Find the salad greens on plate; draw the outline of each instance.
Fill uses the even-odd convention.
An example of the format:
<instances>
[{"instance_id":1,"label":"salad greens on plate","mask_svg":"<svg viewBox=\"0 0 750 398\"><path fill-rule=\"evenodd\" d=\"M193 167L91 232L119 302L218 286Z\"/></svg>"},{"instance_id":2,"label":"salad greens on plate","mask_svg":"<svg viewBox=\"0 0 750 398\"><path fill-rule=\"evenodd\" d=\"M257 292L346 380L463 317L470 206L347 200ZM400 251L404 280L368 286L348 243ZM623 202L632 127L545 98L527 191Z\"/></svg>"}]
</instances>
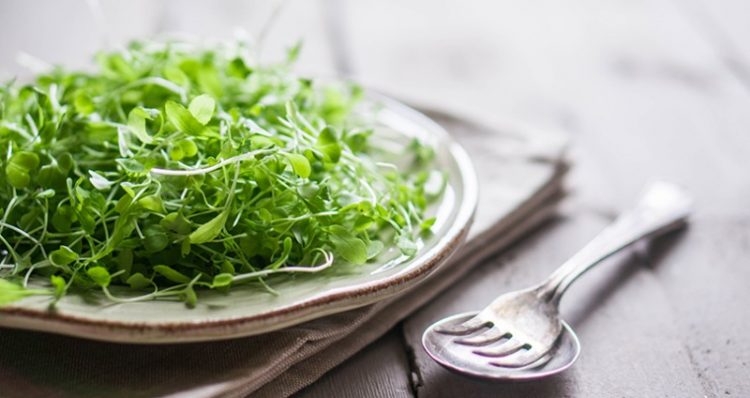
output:
<instances>
[{"instance_id":1,"label":"salad greens on plate","mask_svg":"<svg viewBox=\"0 0 750 398\"><path fill-rule=\"evenodd\" d=\"M372 261L388 248L395 247L407 258L417 253L420 234L428 232L435 219L426 216L428 204L440 195L439 189L430 189L432 149L416 140L396 151L374 139L374 127L354 111L363 91L355 85L324 83L296 76L291 69L299 47L292 48L286 61L271 65L255 63L244 45L237 43L207 47L183 42L133 42L125 50L100 53L93 72L75 72L58 68L37 77L32 84L10 83L0 86L0 305L31 295L51 295L56 301L65 295L100 291L114 303L165 298L178 299L193 307L203 289L227 290L252 281L273 292L266 277L273 274L315 272L344 263L355 265Z\"/></svg>"}]
</instances>

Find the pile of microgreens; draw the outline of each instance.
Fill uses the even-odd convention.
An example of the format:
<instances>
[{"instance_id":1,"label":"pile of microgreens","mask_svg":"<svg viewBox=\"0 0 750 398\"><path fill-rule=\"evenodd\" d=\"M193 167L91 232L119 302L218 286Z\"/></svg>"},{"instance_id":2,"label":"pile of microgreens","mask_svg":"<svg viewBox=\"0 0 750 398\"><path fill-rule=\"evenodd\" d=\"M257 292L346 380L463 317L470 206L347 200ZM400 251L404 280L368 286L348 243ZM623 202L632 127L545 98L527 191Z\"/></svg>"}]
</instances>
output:
<instances>
[{"instance_id":1,"label":"pile of microgreens","mask_svg":"<svg viewBox=\"0 0 750 398\"><path fill-rule=\"evenodd\" d=\"M135 42L125 50L98 54L95 72L72 72L57 68L27 85L11 83L0 87L0 305L33 294L52 294L56 300L68 293L99 289L114 303L170 297L194 306L201 289L227 290L240 283L255 282L272 291L264 277L276 273L318 272L336 263L363 264L379 255L387 247L396 245L406 257L416 254L420 234L430 228L435 219L424 219L426 206L438 193L425 193L431 150L415 141L400 153L388 153L370 140L372 129L353 116L352 110L362 92L356 86L325 85L295 76L290 69L299 47L291 49L287 61L272 66L252 63L243 44L203 47L180 43ZM409 158L411 167L397 167L382 160L388 157ZM31 283L41 279L50 284Z\"/></svg>"}]
</instances>

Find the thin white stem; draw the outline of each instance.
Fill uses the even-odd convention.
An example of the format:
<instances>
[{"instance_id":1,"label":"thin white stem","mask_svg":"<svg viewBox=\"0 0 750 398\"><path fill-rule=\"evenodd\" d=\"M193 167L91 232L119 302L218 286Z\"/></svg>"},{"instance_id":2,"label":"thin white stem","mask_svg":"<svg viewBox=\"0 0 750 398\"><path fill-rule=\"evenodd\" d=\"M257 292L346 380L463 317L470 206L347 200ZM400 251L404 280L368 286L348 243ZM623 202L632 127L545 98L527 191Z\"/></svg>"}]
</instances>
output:
<instances>
[{"instance_id":1,"label":"thin white stem","mask_svg":"<svg viewBox=\"0 0 750 398\"><path fill-rule=\"evenodd\" d=\"M325 262L319 265L311 267L297 266L293 266L275 269L267 269L249 273L233 276L233 282L238 282L250 279L252 279L277 273L314 273L322 271L330 267L333 263L333 255L328 252L322 251L325 258Z\"/></svg>"},{"instance_id":2,"label":"thin white stem","mask_svg":"<svg viewBox=\"0 0 750 398\"><path fill-rule=\"evenodd\" d=\"M206 174L221 168L227 165L232 164L251 159L260 154L266 154L274 151L269 150L257 150L232 157L210 166L202 168L183 170L181 170L154 168L150 170L151 174L174 176L188 176Z\"/></svg>"}]
</instances>

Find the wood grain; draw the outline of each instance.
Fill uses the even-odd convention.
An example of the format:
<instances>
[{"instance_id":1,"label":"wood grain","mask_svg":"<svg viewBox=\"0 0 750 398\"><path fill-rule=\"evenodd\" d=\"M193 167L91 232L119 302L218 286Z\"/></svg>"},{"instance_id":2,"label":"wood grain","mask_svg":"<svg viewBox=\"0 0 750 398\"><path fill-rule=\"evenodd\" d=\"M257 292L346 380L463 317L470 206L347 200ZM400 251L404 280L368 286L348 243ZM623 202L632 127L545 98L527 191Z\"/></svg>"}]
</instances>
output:
<instances>
[{"instance_id":1,"label":"wood grain","mask_svg":"<svg viewBox=\"0 0 750 398\"><path fill-rule=\"evenodd\" d=\"M624 396L747 396L750 392L747 378L750 346L741 337L750 326L745 307L750 297L743 285L748 271L741 261L748 256L747 220L750 184L745 171L750 151L750 89L743 74L748 63L746 4L737 1L645 2L546 1L522 2L447 1L438 3L427 1L348 2L342 5L352 74L369 84L412 100L451 109L488 121L516 118L542 126L569 130L574 139L572 185L576 192L568 202L563 220L510 253L485 265L404 323L405 339L414 351L417 396L619 397ZM655 176L684 184L696 197L696 217L689 231L659 242L648 252L621 254L577 283L563 303L563 313L578 331L585 347L580 362L569 372L544 382L505 386L488 385L452 375L426 358L418 341L428 323L452 313L477 308L497 294L538 280L594 235L617 211L628 205L645 182Z\"/></svg>"},{"instance_id":2,"label":"wood grain","mask_svg":"<svg viewBox=\"0 0 750 398\"><path fill-rule=\"evenodd\" d=\"M413 397L411 389L410 372L408 360L401 337L401 327L397 327L371 345L330 372L311 386L297 394L300 398L307 397L367 397L388 398Z\"/></svg>"},{"instance_id":3,"label":"wood grain","mask_svg":"<svg viewBox=\"0 0 750 398\"><path fill-rule=\"evenodd\" d=\"M750 393L750 345L747 341L750 320L748 308L750 293L746 283L750 278L748 263L750 256L750 217L746 216L697 217L684 238L672 242L674 250L668 249L656 254L651 265L668 301L672 305L675 323L691 361L696 376L710 396L726 396L745 397Z\"/></svg>"}]
</instances>

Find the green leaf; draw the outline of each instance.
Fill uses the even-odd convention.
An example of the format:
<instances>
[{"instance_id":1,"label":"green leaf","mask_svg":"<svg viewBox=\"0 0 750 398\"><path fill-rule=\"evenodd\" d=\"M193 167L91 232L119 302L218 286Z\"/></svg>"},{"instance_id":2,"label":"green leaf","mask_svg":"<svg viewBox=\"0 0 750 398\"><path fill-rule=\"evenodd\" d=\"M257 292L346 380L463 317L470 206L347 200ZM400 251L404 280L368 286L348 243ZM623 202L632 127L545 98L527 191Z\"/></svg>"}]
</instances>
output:
<instances>
[{"instance_id":1,"label":"green leaf","mask_svg":"<svg viewBox=\"0 0 750 398\"><path fill-rule=\"evenodd\" d=\"M222 273L235 274L236 270L232 263L228 261L224 261L221 266L221 269Z\"/></svg>"},{"instance_id":2,"label":"green leaf","mask_svg":"<svg viewBox=\"0 0 750 398\"><path fill-rule=\"evenodd\" d=\"M119 198L116 203L114 209L117 213L122 214L129 209L132 203L133 195L127 192Z\"/></svg>"},{"instance_id":3,"label":"green leaf","mask_svg":"<svg viewBox=\"0 0 750 398\"><path fill-rule=\"evenodd\" d=\"M268 268L273 269L277 269L283 265L288 259L292 249L293 243L291 237L286 237L283 242L282 247L282 252L280 256L272 263L268 265Z\"/></svg>"},{"instance_id":4,"label":"green leaf","mask_svg":"<svg viewBox=\"0 0 750 398\"><path fill-rule=\"evenodd\" d=\"M136 175L142 175L146 174L146 170L143 164L134 159L114 159L117 163L126 173ZM124 188L123 184L120 185Z\"/></svg>"},{"instance_id":5,"label":"green leaf","mask_svg":"<svg viewBox=\"0 0 750 398\"><path fill-rule=\"evenodd\" d=\"M148 113L142 108L133 108L128 115L128 126L130 130L141 142L145 144L149 144L153 142L153 138L149 135L146 129L146 121L149 117Z\"/></svg>"},{"instance_id":6,"label":"green leaf","mask_svg":"<svg viewBox=\"0 0 750 398\"><path fill-rule=\"evenodd\" d=\"M247 66L244 61L241 57L235 57L230 63L228 67L228 74L241 79L245 79L251 72L252 74L252 69Z\"/></svg>"},{"instance_id":7,"label":"green leaf","mask_svg":"<svg viewBox=\"0 0 750 398\"><path fill-rule=\"evenodd\" d=\"M84 115L89 115L95 111L95 106L91 98L85 93L81 91L77 91L75 95L74 100L74 107L77 112Z\"/></svg>"},{"instance_id":8,"label":"green leaf","mask_svg":"<svg viewBox=\"0 0 750 398\"><path fill-rule=\"evenodd\" d=\"M5 279L0 278L0 306L5 305L32 295L49 294L49 292L45 290L35 289L28 289L18 284L9 281Z\"/></svg>"},{"instance_id":9,"label":"green leaf","mask_svg":"<svg viewBox=\"0 0 750 398\"><path fill-rule=\"evenodd\" d=\"M196 306L197 302L197 296L192 286L187 286L183 291L182 297L185 302L187 307L189 308L193 308Z\"/></svg>"},{"instance_id":10,"label":"green leaf","mask_svg":"<svg viewBox=\"0 0 750 398\"><path fill-rule=\"evenodd\" d=\"M16 169L10 164L6 168L6 177L8 182L14 187L19 189L26 188L30 184L31 178L28 172L29 171Z\"/></svg>"},{"instance_id":11,"label":"green leaf","mask_svg":"<svg viewBox=\"0 0 750 398\"><path fill-rule=\"evenodd\" d=\"M10 159L6 167L6 177L8 182L17 189L26 188L31 183L31 172L36 170L39 166L39 158L36 153L24 151L20 151L15 153Z\"/></svg>"},{"instance_id":12,"label":"green leaf","mask_svg":"<svg viewBox=\"0 0 750 398\"><path fill-rule=\"evenodd\" d=\"M180 250L180 254L184 257L188 256L190 254L191 250L191 244L189 239L185 239L181 241Z\"/></svg>"},{"instance_id":13,"label":"green leaf","mask_svg":"<svg viewBox=\"0 0 750 398\"><path fill-rule=\"evenodd\" d=\"M55 190L51 189L46 189L46 190L38 192L35 196L39 199L48 199L54 197L55 193Z\"/></svg>"},{"instance_id":14,"label":"green leaf","mask_svg":"<svg viewBox=\"0 0 750 398\"><path fill-rule=\"evenodd\" d=\"M147 227L143 232L144 235L143 244L147 252L152 253L158 252L164 250L168 246L169 242L169 238L164 229L161 225L155 224Z\"/></svg>"},{"instance_id":15,"label":"green leaf","mask_svg":"<svg viewBox=\"0 0 750 398\"><path fill-rule=\"evenodd\" d=\"M132 289L142 290L152 285L152 281L147 278L141 273L135 273L127 279L126 283L128 283Z\"/></svg>"},{"instance_id":16,"label":"green leaf","mask_svg":"<svg viewBox=\"0 0 750 398\"><path fill-rule=\"evenodd\" d=\"M180 146L175 146L170 149L169 154L170 158L175 161L179 161L183 159L185 155L184 152Z\"/></svg>"},{"instance_id":17,"label":"green leaf","mask_svg":"<svg viewBox=\"0 0 750 398\"><path fill-rule=\"evenodd\" d=\"M177 212L167 214L160 222L160 225L166 229L181 235L185 235L191 232L191 227L189 222L182 214Z\"/></svg>"},{"instance_id":18,"label":"green leaf","mask_svg":"<svg viewBox=\"0 0 750 398\"><path fill-rule=\"evenodd\" d=\"M51 223L55 229L59 232L70 232L72 223L77 220L77 216L76 216L72 207L67 205L62 205L57 208L51 219Z\"/></svg>"},{"instance_id":19,"label":"green leaf","mask_svg":"<svg viewBox=\"0 0 750 398\"><path fill-rule=\"evenodd\" d=\"M289 64L293 64L298 58L302 48L303 44L304 43L300 40L287 50L287 58L286 62Z\"/></svg>"},{"instance_id":20,"label":"green leaf","mask_svg":"<svg viewBox=\"0 0 750 398\"><path fill-rule=\"evenodd\" d=\"M190 112L199 123L206 125L211 119L214 113L216 105L215 100L210 96L205 94L196 97L191 101L188 108Z\"/></svg>"},{"instance_id":21,"label":"green leaf","mask_svg":"<svg viewBox=\"0 0 750 398\"><path fill-rule=\"evenodd\" d=\"M318 150L322 152L328 161L335 163L339 162L341 156L342 150L337 138L332 128L327 126L321 132L317 139L315 146Z\"/></svg>"},{"instance_id":22,"label":"green leaf","mask_svg":"<svg viewBox=\"0 0 750 398\"><path fill-rule=\"evenodd\" d=\"M58 166L62 172L66 173L70 171L74 166L75 162L72 156L69 152L65 152L60 155L57 159Z\"/></svg>"},{"instance_id":23,"label":"green leaf","mask_svg":"<svg viewBox=\"0 0 750 398\"><path fill-rule=\"evenodd\" d=\"M201 244L212 240L217 236L218 236L225 224L229 213L227 208L218 215L193 231L189 236L190 243L195 244Z\"/></svg>"},{"instance_id":24,"label":"green leaf","mask_svg":"<svg viewBox=\"0 0 750 398\"><path fill-rule=\"evenodd\" d=\"M116 219L114 226L114 230L111 235L108 244L109 249L113 250L119 246L125 239L129 237L136 227L135 216L126 211L125 213Z\"/></svg>"},{"instance_id":25,"label":"green leaf","mask_svg":"<svg viewBox=\"0 0 750 398\"><path fill-rule=\"evenodd\" d=\"M265 136L259 135L255 135L250 138L250 140L253 149L259 149L272 147L277 145L279 143L270 138Z\"/></svg>"},{"instance_id":26,"label":"green leaf","mask_svg":"<svg viewBox=\"0 0 750 398\"><path fill-rule=\"evenodd\" d=\"M418 139L414 138L411 142L408 147L409 151L413 153L415 157L415 163L422 165L427 164L434 159L435 155L433 148L422 143Z\"/></svg>"},{"instance_id":27,"label":"green leaf","mask_svg":"<svg viewBox=\"0 0 750 398\"><path fill-rule=\"evenodd\" d=\"M368 258L368 252L367 247L362 240L353 236L349 230L341 226L332 226L330 229L331 233L330 237L331 241L335 248L336 252L349 262L356 265L364 264Z\"/></svg>"},{"instance_id":28,"label":"green leaf","mask_svg":"<svg viewBox=\"0 0 750 398\"><path fill-rule=\"evenodd\" d=\"M171 65L164 68L164 76L169 80L180 86L188 85L190 82L190 78L179 68L175 66Z\"/></svg>"},{"instance_id":29,"label":"green leaf","mask_svg":"<svg viewBox=\"0 0 750 398\"><path fill-rule=\"evenodd\" d=\"M233 280L233 276L231 274L225 273L221 273L214 276L212 284L212 288L230 286Z\"/></svg>"},{"instance_id":30,"label":"green leaf","mask_svg":"<svg viewBox=\"0 0 750 398\"><path fill-rule=\"evenodd\" d=\"M171 159L177 161L181 160L186 157L189 158L195 156L198 152L198 147L193 141L189 140L183 140L176 143L170 150L169 154Z\"/></svg>"},{"instance_id":31,"label":"green leaf","mask_svg":"<svg viewBox=\"0 0 750 398\"><path fill-rule=\"evenodd\" d=\"M384 242L382 242L378 240L372 240L374 241L370 241L367 245L367 258L368 260L372 259L376 257L381 253L382 253L385 247L383 243Z\"/></svg>"},{"instance_id":32,"label":"green leaf","mask_svg":"<svg viewBox=\"0 0 750 398\"><path fill-rule=\"evenodd\" d=\"M57 301L64 296L66 292L66 282L64 278L60 276L56 275L50 275L50 282L54 288L54 296Z\"/></svg>"},{"instance_id":33,"label":"green leaf","mask_svg":"<svg viewBox=\"0 0 750 398\"><path fill-rule=\"evenodd\" d=\"M361 232L365 231L375 224L375 222L371 217L365 216L361 216L356 219L356 220L353 227L356 232Z\"/></svg>"},{"instance_id":34,"label":"green leaf","mask_svg":"<svg viewBox=\"0 0 750 398\"><path fill-rule=\"evenodd\" d=\"M266 208L262 208L258 210L258 217L263 221L267 223L268 223L272 222L274 217L272 213L267 209Z\"/></svg>"},{"instance_id":35,"label":"green leaf","mask_svg":"<svg viewBox=\"0 0 750 398\"><path fill-rule=\"evenodd\" d=\"M105 56L100 57L101 66L108 72L118 77L127 81L133 80L137 78L137 74L132 65L129 64L124 58L122 54L117 53Z\"/></svg>"},{"instance_id":36,"label":"green leaf","mask_svg":"<svg viewBox=\"0 0 750 398\"><path fill-rule=\"evenodd\" d=\"M284 153L289 162L292 167L293 171L299 176L303 178L308 178L311 173L311 166L308 160L305 156L299 154L291 153Z\"/></svg>"},{"instance_id":37,"label":"green leaf","mask_svg":"<svg viewBox=\"0 0 750 398\"><path fill-rule=\"evenodd\" d=\"M95 266L90 268L86 270L87 275L98 285L102 287L106 287L110 284L111 280L111 276L107 269L101 266Z\"/></svg>"},{"instance_id":38,"label":"green leaf","mask_svg":"<svg viewBox=\"0 0 750 398\"><path fill-rule=\"evenodd\" d=\"M418 249L416 242L410 237L406 235L402 234L397 239L397 245L403 254L407 256L413 256L417 253Z\"/></svg>"},{"instance_id":39,"label":"green leaf","mask_svg":"<svg viewBox=\"0 0 750 398\"><path fill-rule=\"evenodd\" d=\"M133 265L133 256L134 258L133 250L129 248L125 248L120 250L118 255L115 258L117 269L124 272L120 275L120 280L125 281L131 274L132 269Z\"/></svg>"},{"instance_id":40,"label":"green leaf","mask_svg":"<svg viewBox=\"0 0 750 398\"><path fill-rule=\"evenodd\" d=\"M148 195L138 200L138 204L145 209L154 212L160 213L164 212L164 208L162 199L158 196L154 195Z\"/></svg>"},{"instance_id":41,"label":"green leaf","mask_svg":"<svg viewBox=\"0 0 750 398\"><path fill-rule=\"evenodd\" d=\"M424 220L420 223L420 229L422 232L426 232L430 230L435 223L436 221L436 217L431 217Z\"/></svg>"},{"instance_id":42,"label":"green leaf","mask_svg":"<svg viewBox=\"0 0 750 398\"><path fill-rule=\"evenodd\" d=\"M48 164L41 167L37 175L36 180L40 187L50 188L62 191L66 190L65 181L65 175L68 173L62 169L59 165Z\"/></svg>"},{"instance_id":43,"label":"green leaf","mask_svg":"<svg viewBox=\"0 0 750 398\"><path fill-rule=\"evenodd\" d=\"M59 266L66 266L75 261L79 258L78 254L68 247L63 245L56 250L50 253L49 257L49 261L54 265Z\"/></svg>"},{"instance_id":44,"label":"green leaf","mask_svg":"<svg viewBox=\"0 0 750 398\"><path fill-rule=\"evenodd\" d=\"M183 140L178 143L178 144L184 155L184 157L190 158L198 154L198 148L194 141L190 140Z\"/></svg>"},{"instance_id":45,"label":"green leaf","mask_svg":"<svg viewBox=\"0 0 750 398\"><path fill-rule=\"evenodd\" d=\"M205 127L193 116L193 114L180 104L170 100L165 103L165 110L168 121L178 130L190 135L199 135L203 132Z\"/></svg>"},{"instance_id":46,"label":"green leaf","mask_svg":"<svg viewBox=\"0 0 750 398\"><path fill-rule=\"evenodd\" d=\"M192 280L189 277L174 269L166 265L158 265L153 267L154 271L164 277L170 281L177 283L188 283Z\"/></svg>"},{"instance_id":47,"label":"green leaf","mask_svg":"<svg viewBox=\"0 0 750 398\"><path fill-rule=\"evenodd\" d=\"M206 63L199 66L197 72L197 80L200 88L205 92L209 93L215 98L222 98L223 90L220 79L215 67L211 63Z\"/></svg>"}]
</instances>

